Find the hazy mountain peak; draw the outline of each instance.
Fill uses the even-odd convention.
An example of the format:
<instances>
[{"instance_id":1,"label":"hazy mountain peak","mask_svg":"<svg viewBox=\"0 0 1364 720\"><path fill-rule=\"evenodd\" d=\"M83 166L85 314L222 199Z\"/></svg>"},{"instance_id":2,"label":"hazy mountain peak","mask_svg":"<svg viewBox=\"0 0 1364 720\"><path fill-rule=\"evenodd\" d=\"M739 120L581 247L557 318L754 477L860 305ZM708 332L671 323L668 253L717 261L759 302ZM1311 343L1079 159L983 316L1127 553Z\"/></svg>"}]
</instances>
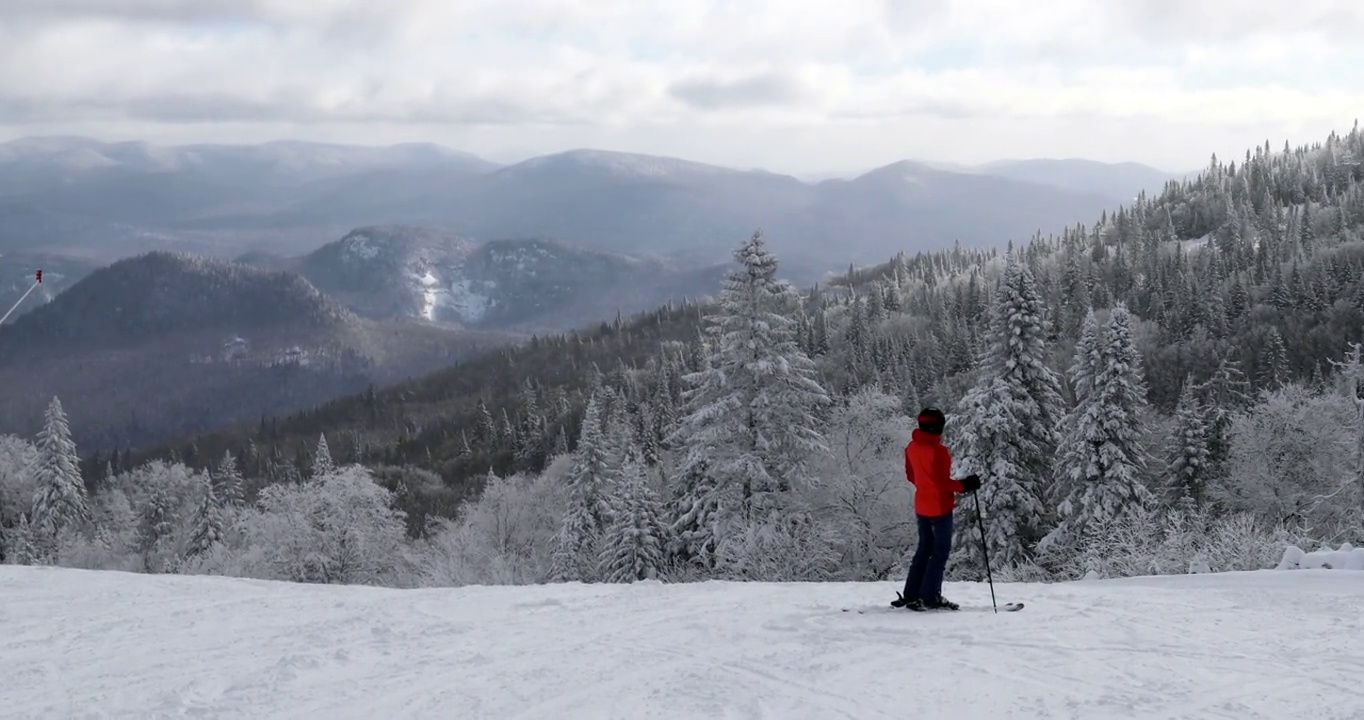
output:
<instances>
[{"instance_id":1,"label":"hazy mountain peak","mask_svg":"<svg viewBox=\"0 0 1364 720\"><path fill-rule=\"evenodd\" d=\"M883 181L890 180L907 181L920 184L929 178L949 173L950 171L935 168L925 163L913 160L904 159L873 169L855 178L853 182L867 180L876 180Z\"/></svg>"},{"instance_id":2,"label":"hazy mountain peak","mask_svg":"<svg viewBox=\"0 0 1364 720\"><path fill-rule=\"evenodd\" d=\"M587 168L619 176L636 177L663 177L684 174L735 174L741 171L672 157L583 148L532 158L508 167L504 170L512 172L553 168Z\"/></svg>"}]
</instances>

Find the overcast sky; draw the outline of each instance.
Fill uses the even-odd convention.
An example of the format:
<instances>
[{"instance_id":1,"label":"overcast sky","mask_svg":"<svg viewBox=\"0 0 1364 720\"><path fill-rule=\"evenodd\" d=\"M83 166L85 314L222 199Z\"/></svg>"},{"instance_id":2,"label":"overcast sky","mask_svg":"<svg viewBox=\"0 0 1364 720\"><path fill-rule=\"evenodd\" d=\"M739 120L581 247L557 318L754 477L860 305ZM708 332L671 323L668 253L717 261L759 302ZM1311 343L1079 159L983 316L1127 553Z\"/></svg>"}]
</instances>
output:
<instances>
[{"instance_id":1,"label":"overcast sky","mask_svg":"<svg viewBox=\"0 0 1364 720\"><path fill-rule=\"evenodd\" d=\"M1252 144L1321 141L1330 130L1347 131L1364 106L1364 2L1359 0L402 0L0 0L0 140L32 134L80 134L115 140L255 142L286 137L372 144L429 140L501 161L578 147L657 153L729 165L798 173L866 168L905 158L969 163L1020 157L1084 157L1106 161L1135 160L1173 171L1200 168L1212 152L1237 158Z\"/></svg>"}]
</instances>

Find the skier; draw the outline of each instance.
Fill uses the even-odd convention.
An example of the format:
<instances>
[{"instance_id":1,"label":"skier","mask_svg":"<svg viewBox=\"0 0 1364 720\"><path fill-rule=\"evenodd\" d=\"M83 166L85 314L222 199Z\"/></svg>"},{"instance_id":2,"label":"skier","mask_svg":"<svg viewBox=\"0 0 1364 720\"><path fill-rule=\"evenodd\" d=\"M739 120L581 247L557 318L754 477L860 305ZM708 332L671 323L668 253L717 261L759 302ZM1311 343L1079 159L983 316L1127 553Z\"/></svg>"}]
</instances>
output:
<instances>
[{"instance_id":1,"label":"skier","mask_svg":"<svg viewBox=\"0 0 1364 720\"><path fill-rule=\"evenodd\" d=\"M974 474L960 480L951 478L952 455L942 443L941 436L947 419L939 409L929 407L922 410L917 417L918 425L905 449L905 471L908 482L915 487L915 508L919 538L903 591L890 605L917 611L932 609L958 610L960 606L943 598L941 592L947 561L951 550L955 493L972 492L980 487L981 479Z\"/></svg>"}]
</instances>

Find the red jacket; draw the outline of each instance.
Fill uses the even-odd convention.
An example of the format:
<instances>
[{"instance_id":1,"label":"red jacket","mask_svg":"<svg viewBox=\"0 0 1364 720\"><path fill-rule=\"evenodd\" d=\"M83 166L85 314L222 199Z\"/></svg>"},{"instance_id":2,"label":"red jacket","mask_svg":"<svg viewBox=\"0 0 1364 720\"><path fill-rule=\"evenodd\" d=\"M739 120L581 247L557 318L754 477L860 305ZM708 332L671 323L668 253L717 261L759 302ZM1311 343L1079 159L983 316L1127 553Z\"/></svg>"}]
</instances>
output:
<instances>
[{"instance_id":1,"label":"red jacket","mask_svg":"<svg viewBox=\"0 0 1364 720\"><path fill-rule=\"evenodd\" d=\"M955 506L955 494L966 490L961 482L950 477L952 458L950 452L941 442L941 436L929 434L917 429L912 431L911 442L905 447L905 471L908 482L915 486L915 513L927 517L937 517L950 514Z\"/></svg>"}]
</instances>

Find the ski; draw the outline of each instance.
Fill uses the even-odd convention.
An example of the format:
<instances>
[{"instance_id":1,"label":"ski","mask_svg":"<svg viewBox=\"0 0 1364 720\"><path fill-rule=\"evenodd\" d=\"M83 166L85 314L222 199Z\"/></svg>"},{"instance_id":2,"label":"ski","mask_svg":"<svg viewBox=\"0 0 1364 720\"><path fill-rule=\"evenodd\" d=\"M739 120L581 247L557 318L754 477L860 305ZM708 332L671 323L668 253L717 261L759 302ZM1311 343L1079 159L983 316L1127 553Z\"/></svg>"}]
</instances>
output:
<instances>
[{"instance_id":1,"label":"ski","mask_svg":"<svg viewBox=\"0 0 1364 720\"><path fill-rule=\"evenodd\" d=\"M845 613L854 612L858 614L865 614L869 612L878 612L904 614L919 614L914 611L907 611L902 608L886 607L877 607L875 608L842 608L841 611ZM994 608L987 606L968 606L956 611L933 609L922 611L922 613L942 613L949 614L962 611L981 612L990 611ZM1021 602L1003 604L998 607L1000 612L1016 612L1022 610L1026 605Z\"/></svg>"}]
</instances>

